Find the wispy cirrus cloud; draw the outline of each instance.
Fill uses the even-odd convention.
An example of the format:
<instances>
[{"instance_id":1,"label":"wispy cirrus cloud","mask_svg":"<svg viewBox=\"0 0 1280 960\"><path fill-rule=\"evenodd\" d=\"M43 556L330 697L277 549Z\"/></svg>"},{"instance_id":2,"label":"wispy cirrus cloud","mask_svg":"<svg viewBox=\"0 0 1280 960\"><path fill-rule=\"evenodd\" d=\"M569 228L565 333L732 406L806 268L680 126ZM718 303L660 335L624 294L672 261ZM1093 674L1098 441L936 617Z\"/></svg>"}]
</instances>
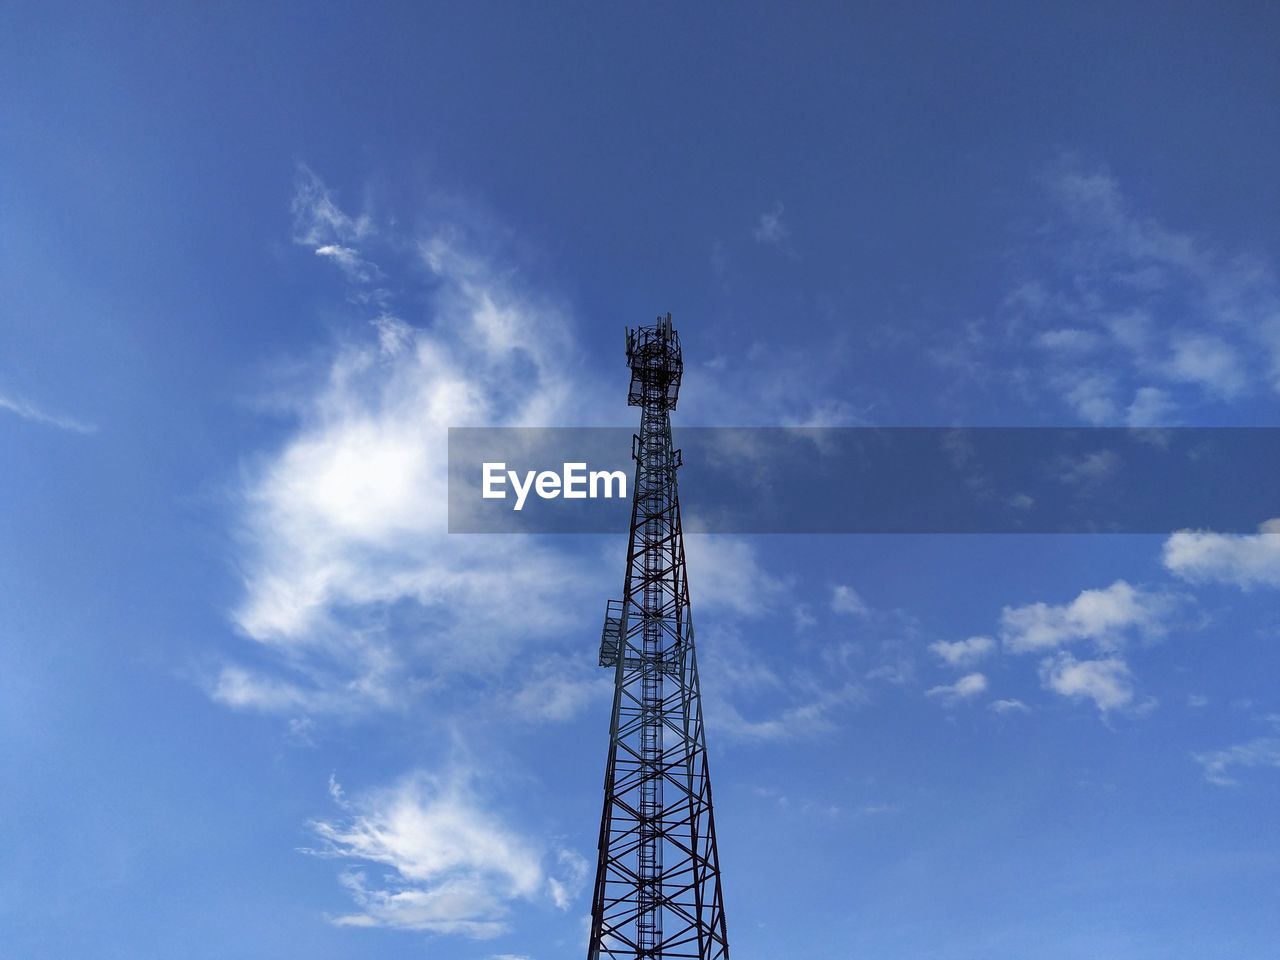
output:
<instances>
[{"instance_id":1,"label":"wispy cirrus cloud","mask_svg":"<svg viewBox=\"0 0 1280 960\"><path fill-rule=\"evenodd\" d=\"M601 599L615 592L623 561L609 567L589 551L567 548L554 538L449 536L446 531L447 431L450 426L543 426L581 423L592 411L616 410L615 422L630 422L620 396L585 373L575 348L574 321L567 311L528 282L479 227L445 218L406 236L368 214L349 215L317 174L302 166L292 206L294 239L336 265L367 325L347 332L276 407L294 422L286 440L245 467L236 509L244 597L231 614L240 632L269 655L226 665L208 684L214 698L232 708L299 715L396 709L417 690L437 687L459 673L482 678L497 691L512 691L508 665L530 652L534 663L554 663L575 631L590 635ZM781 602L788 584L764 571L752 545L738 538L694 536L687 544L700 609L757 617ZM597 694L597 682L574 671L570 679L543 677L541 719L566 719ZM414 314L405 314L382 283L394 275L396 289L413 290ZM532 711L533 692L517 700Z\"/></svg>"},{"instance_id":2,"label":"wispy cirrus cloud","mask_svg":"<svg viewBox=\"0 0 1280 960\"><path fill-rule=\"evenodd\" d=\"M1109 170L1068 156L1053 164L1041 179L1046 212L1013 256L1018 277L993 318L970 324L955 342L934 348L935 360L969 378L1004 381L1023 394L1049 399L1088 425L1172 426L1201 408L1280 390L1280 284L1274 264L1255 254L1225 252L1209 239L1171 227L1137 209Z\"/></svg>"},{"instance_id":3,"label":"wispy cirrus cloud","mask_svg":"<svg viewBox=\"0 0 1280 960\"><path fill-rule=\"evenodd\" d=\"M300 165L297 172L294 195L291 203L294 242L313 250L316 256L324 258L337 265L350 281L360 286L384 277L378 267L364 257L361 251L367 242L375 239L377 232L372 215L368 213L352 216L339 206L332 192L319 176L306 165ZM361 299L383 300L389 295L384 289L371 292L361 291Z\"/></svg>"},{"instance_id":4,"label":"wispy cirrus cloud","mask_svg":"<svg viewBox=\"0 0 1280 960\"><path fill-rule=\"evenodd\" d=\"M762 213L752 231L752 236L757 242L785 248L790 238L790 230L782 219L786 207L780 202L775 202L771 209Z\"/></svg>"},{"instance_id":5,"label":"wispy cirrus cloud","mask_svg":"<svg viewBox=\"0 0 1280 960\"><path fill-rule=\"evenodd\" d=\"M719 693L725 685L719 679L707 685L709 691L705 696L709 721L717 735L744 742L784 742L829 733L837 728L837 717L842 710L867 703L868 698L865 688L854 680L833 684L824 683L804 672L785 678L786 690L782 706L766 706L759 700L747 701L740 696L731 699Z\"/></svg>"},{"instance_id":6,"label":"wispy cirrus cloud","mask_svg":"<svg viewBox=\"0 0 1280 960\"><path fill-rule=\"evenodd\" d=\"M959 641L937 641L929 644L929 650L948 666L957 667L969 666L983 659L996 649L995 641L991 637L983 636L975 636Z\"/></svg>"},{"instance_id":7,"label":"wispy cirrus cloud","mask_svg":"<svg viewBox=\"0 0 1280 960\"><path fill-rule=\"evenodd\" d=\"M708 723L717 736L745 742L781 742L823 735L837 728L840 712L869 702L866 687L848 664L839 664L825 673L805 669L787 661L775 661L737 627L722 625L701 634L708 642L699 644L703 694Z\"/></svg>"},{"instance_id":8,"label":"wispy cirrus cloud","mask_svg":"<svg viewBox=\"0 0 1280 960\"><path fill-rule=\"evenodd\" d=\"M697 605L749 617L761 615L773 608L787 595L788 585L785 580L770 573L763 567L753 544L741 537L692 533L686 536L686 553L690 579L696 584Z\"/></svg>"},{"instance_id":9,"label":"wispy cirrus cloud","mask_svg":"<svg viewBox=\"0 0 1280 960\"><path fill-rule=\"evenodd\" d=\"M293 235L295 242L315 248L338 244L354 244L365 240L376 234L372 215L365 213L353 216L340 207L332 192L319 175L304 163L297 167L293 198L289 206L293 215Z\"/></svg>"},{"instance_id":10,"label":"wispy cirrus cloud","mask_svg":"<svg viewBox=\"0 0 1280 960\"><path fill-rule=\"evenodd\" d=\"M1031 711L1028 705L1019 699L1013 698L1002 698L991 701L987 706L989 710L998 714L1023 713Z\"/></svg>"},{"instance_id":11,"label":"wispy cirrus cloud","mask_svg":"<svg viewBox=\"0 0 1280 960\"><path fill-rule=\"evenodd\" d=\"M837 613L858 616L866 616L870 614L870 609L862 597L852 586L845 584L837 584L832 587L830 605L831 610Z\"/></svg>"},{"instance_id":12,"label":"wispy cirrus cloud","mask_svg":"<svg viewBox=\"0 0 1280 960\"><path fill-rule=\"evenodd\" d=\"M965 700L971 699L984 693L988 687L988 681L985 675L979 672L974 672L964 675L952 684L937 685L926 691L926 696L938 699L946 705L952 705Z\"/></svg>"},{"instance_id":13,"label":"wispy cirrus cloud","mask_svg":"<svg viewBox=\"0 0 1280 960\"><path fill-rule=\"evenodd\" d=\"M4 410L30 422L74 433L88 434L98 431L97 425L73 418L49 412L34 403L12 394L0 392L0 410Z\"/></svg>"},{"instance_id":14,"label":"wispy cirrus cloud","mask_svg":"<svg viewBox=\"0 0 1280 960\"><path fill-rule=\"evenodd\" d=\"M1234 771L1251 769L1268 768L1280 769L1280 714L1266 718L1272 732L1244 742L1221 749L1193 754L1193 759L1201 765L1206 781L1219 786L1236 786L1239 782Z\"/></svg>"},{"instance_id":15,"label":"wispy cirrus cloud","mask_svg":"<svg viewBox=\"0 0 1280 960\"><path fill-rule=\"evenodd\" d=\"M1078 338L1067 345L1042 342L1055 383L1086 421L1149 426L1154 414L1202 400L1233 400L1264 385L1280 387L1275 375L1280 348L1280 289L1271 266L1248 256L1226 256L1201 238L1176 230L1136 211L1122 192L1118 181L1104 170L1065 161L1045 178L1056 215L1045 232L1058 268L1049 275L1070 277L1070 283L1040 279L1038 291L1012 305L1011 319L1041 329L1055 320L1092 339L1092 349L1081 350ZM1259 347L1266 362L1258 365Z\"/></svg>"},{"instance_id":16,"label":"wispy cirrus cloud","mask_svg":"<svg viewBox=\"0 0 1280 960\"><path fill-rule=\"evenodd\" d=\"M446 534L447 429L459 425L538 425L571 422L594 384L568 373L574 362L569 319L556 305L520 283L515 271L495 266L483 253L483 241L449 224L413 238L385 238L368 216L347 215L315 173L302 167L293 206L295 239L320 251L339 243L372 268L374 248L396 263L404 285L422 288L428 308L415 324L397 314L387 297L353 298L371 312L365 332L354 331L339 341L304 386L291 392L286 411L297 424L282 446L247 466L239 499L239 540L245 593L232 617L242 633L275 655L276 670L231 663L210 683L213 696L230 707L284 712L335 712L390 707L402 702L408 688L452 670L500 672L522 645L552 637L606 590L596 564L538 538L454 538ZM383 273L382 268L352 272L346 254L331 256L353 289L368 290Z\"/></svg>"},{"instance_id":17,"label":"wispy cirrus cloud","mask_svg":"<svg viewBox=\"0 0 1280 960\"><path fill-rule=\"evenodd\" d=\"M526 664L521 676L508 701L511 712L525 722L556 722L569 720L591 704L597 703L604 707L613 692L613 673L597 667L594 661L582 656L553 655Z\"/></svg>"},{"instance_id":18,"label":"wispy cirrus cloud","mask_svg":"<svg viewBox=\"0 0 1280 960\"><path fill-rule=\"evenodd\" d=\"M309 826L321 844L304 852L349 863L339 877L358 909L331 919L340 926L397 928L487 939L505 932L512 903L544 899L565 910L580 892L587 867L581 857L563 849L552 854L512 828L480 801L467 775L433 776L417 771L390 786L359 794L350 800L333 779L329 790L339 808L339 816L313 820ZM371 880L365 869L372 865L380 869L376 880Z\"/></svg>"}]
</instances>

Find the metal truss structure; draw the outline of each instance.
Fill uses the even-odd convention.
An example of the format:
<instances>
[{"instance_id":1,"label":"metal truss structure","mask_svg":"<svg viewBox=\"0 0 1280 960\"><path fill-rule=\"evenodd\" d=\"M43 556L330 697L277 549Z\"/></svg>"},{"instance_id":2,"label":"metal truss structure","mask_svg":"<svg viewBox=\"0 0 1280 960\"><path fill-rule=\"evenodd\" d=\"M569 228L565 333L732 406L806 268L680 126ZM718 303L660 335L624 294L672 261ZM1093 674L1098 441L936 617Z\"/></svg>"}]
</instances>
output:
<instances>
[{"instance_id":1,"label":"metal truss structure","mask_svg":"<svg viewBox=\"0 0 1280 960\"><path fill-rule=\"evenodd\" d=\"M600 653L600 665L615 669L615 684L588 960L727 960L729 955L676 478L682 457L671 441L670 411L676 406L683 367L679 339L668 316L627 333L627 356L631 374L628 404L642 408L640 430L632 439L636 466L624 596L607 604Z\"/></svg>"}]
</instances>

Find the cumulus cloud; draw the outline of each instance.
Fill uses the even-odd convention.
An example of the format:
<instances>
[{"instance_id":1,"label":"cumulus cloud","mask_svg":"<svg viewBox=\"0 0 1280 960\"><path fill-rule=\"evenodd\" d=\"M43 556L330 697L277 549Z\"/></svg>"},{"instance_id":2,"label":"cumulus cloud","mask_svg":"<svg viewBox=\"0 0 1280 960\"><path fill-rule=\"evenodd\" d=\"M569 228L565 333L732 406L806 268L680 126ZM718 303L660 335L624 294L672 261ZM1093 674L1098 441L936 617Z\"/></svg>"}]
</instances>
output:
<instances>
[{"instance_id":1,"label":"cumulus cloud","mask_svg":"<svg viewBox=\"0 0 1280 960\"><path fill-rule=\"evenodd\" d=\"M941 640L930 644L928 649L936 655L943 662L949 666L960 667L970 666L989 655L995 648L995 640L986 636L974 636L963 640L950 642Z\"/></svg>"},{"instance_id":2,"label":"cumulus cloud","mask_svg":"<svg viewBox=\"0 0 1280 960\"><path fill-rule=\"evenodd\" d=\"M1273 519L1262 523L1256 535L1232 535L1198 531L1180 531L1171 535L1163 545L1163 564L1169 571L1186 580L1197 583L1224 583L1247 589L1254 587L1280 587L1280 519Z\"/></svg>"},{"instance_id":3,"label":"cumulus cloud","mask_svg":"<svg viewBox=\"0 0 1280 960\"><path fill-rule=\"evenodd\" d=\"M1134 699L1134 689L1130 669L1120 657L1079 661L1066 651L1045 659L1041 663L1041 677L1046 688L1071 699L1092 700L1101 713L1129 706Z\"/></svg>"},{"instance_id":4,"label":"cumulus cloud","mask_svg":"<svg viewBox=\"0 0 1280 960\"><path fill-rule=\"evenodd\" d=\"M512 829L480 804L463 777L436 778L418 772L385 789L372 791L341 803L342 818L314 820L309 826L322 844L303 851L318 856L379 867L378 879L372 882L364 868L346 868L339 878L356 903L357 911L332 918L333 923L344 926L387 927L488 938L506 931L509 908L513 901L549 898L564 910L581 885L585 865L580 857L566 851L557 856L557 870L548 870L538 846Z\"/></svg>"},{"instance_id":5,"label":"cumulus cloud","mask_svg":"<svg viewBox=\"0 0 1280 960\"><path fill-rule=\"evenodd\" d=\"M970 699L985 692L988 686L987 678L981 673L976 672L965 675L952 684L935 686L926 691L927 696L937 698L948 704L952 704L962 700Z\"/></svg>"},{"instance_id":6,"label":"cumulus cloud","mask_svg":"<svg viewBox=\"0 0 1280 960\"><path fill-rule=\"evenodd\" d=\"M1163 633L1175 603L1167 595L1134 587L1122 579L1107 588L1084 590L1069 604L1055 605L1039 602L1019 607L1004 607L1001 619L1001 638L1006 650L1015 653L1049 650L1075 641L1089 640L1104 650L1115 648L1128 636L1138 635L1153 639Z\"/></svg>"}]
</instances>

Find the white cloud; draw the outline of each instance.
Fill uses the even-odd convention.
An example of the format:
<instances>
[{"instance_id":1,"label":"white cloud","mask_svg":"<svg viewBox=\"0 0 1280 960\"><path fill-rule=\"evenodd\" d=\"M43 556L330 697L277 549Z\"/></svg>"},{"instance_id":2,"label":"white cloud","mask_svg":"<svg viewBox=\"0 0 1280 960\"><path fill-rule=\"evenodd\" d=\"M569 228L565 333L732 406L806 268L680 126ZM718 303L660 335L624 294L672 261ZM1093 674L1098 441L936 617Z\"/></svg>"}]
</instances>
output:
<instances>
[{"instance_id":1,"label":"white cloud","mask_svg":"<svg viewBox=\"0 0 1280 960\"><path fill-rule=\"evenodd\" d=\"M338 781L335 773L331 773L328 783L328 789L331 799L340 807L344 808L347 806L344 789Z\"/></svg>"},{"instance_id":2,"label":"white cloud","mask_svg":"<svg viewBox=\"0 0 1280 960\"><path fill-rule=\"evenodd\" d=\"M1170 426L1184 409L1241 399L1268 385L1280 392L1280 283L1273 265L1254 256L1225 253L1204 238L1174 229L1136 210L1109 172L1066 157L1045 174L1049 215L1039 220L1035 236L1018 251L1023 272L1004 301L1000 316L983 325L980 338L968 337L969 356L962 370L987 380L1002 370L1021 395L1045 390L1087 424Z\"/></svg>"},{"instance_id":3,"label":"white cloud","mask_svg":"<svg viewBox=\"0 0 1280 960\"><path fill-rule=\"evenodd\" d=\"M400 927L483 937L501 933L507 903L516 898L533 898L545 884L542 868L534 848L478 807L458 783L443 783L419 774L390 789L362 797L354 803L355 814L343 821L317 820L310 826L325 843L315 854L372 863L392 868L394 883L383 889L369 889L364 873L346 872L344 881L362 909L357 914L335 918L338 924Z\"/></svg>"},{"instance_id":4,"label":"white cloud","mask_svg":"<svg viewBox=\"0 0 1280 960\"><path fill-rule=\"evenodd\" d=\"M245 470L239 536L246 595L233 616L244 635L276 652L284 674L274 677L236 665L226 667L212 685L215 698L231 707L288 712L336 711L396 705L413 673L428 678L451 669L497 671L518 654L520 645L556 636L607 589L600 568L550 542L516 535L491 538L446 535L447 427L463 425L541 425L572 422L575 410L596 408L591 381L569 381L566 369L574 364L567 317L518 283L518 275L465 247L457 232L445 230L420 241L418 268L429 290L430 322L415 327L380 304L371 335L354 335L339 345L313 384L293 391L290 410L298 426L280 448ZM303 169L294 205L296 238L319 248L368 240L377 234L368 218L347 216L315 175Z\"/></svg>"},{"instance_id":5,"label":"white cloud","mask_svg":"<svg viewBox=\"0 0 1280 960\"><path fill-rule=\"evenodd\" d=\"M1280 716L1269 717L1272 733L1246 742L1215 751L1194 754L1193 759L1202 766L1205 778L1211 783L1221 786L1233 786L1239 783L1232 774L1235 768L1253 769L1260 768L1280 768Z\"/></svg>"},{"instance_id":6,"label":"white cloud","mask_svg":"<svg viewBox=\"0 0 1280 960\"><path fill-rule=\"evenodd\" d=\"M717 695L718 685L710 685L711 695L703 693L708 714L717 734L736 740L762 742L779 742L805 738L828 732L835 728L833 714L840 708L867 702L865 690L854 682L845 682L832 686L824 686L806 678L797 678L789 684L793 702L779 709L762 711L751 717L727 698Z\"/></svg>"},{"instance_id":7,"label":"white cloud","mask_svg":"<svg viewBox=\"0 0 1280 960\"><path fill-rule=\"evenodd\" d=\"M583 857L569 850L561 849L557 854L559 874L548 878L548 889L554 905L561 910L568 910L582 891L588 879L589 864Z\"/></svg>"},{"instance_id":8,"label":"white cloud","mask_svg":"<svg viewBox=\"0 0 1280 960\"><path fill-rule=\"evenodd\" d=\"M1098 348L1103 342L1102 337L1096 332L1075 328L1062 328L1044 331L1037 336L1036 341L1039 346L1051 350L1068 351L1072 353L1086 353Z\"/></svg>"},{"instance_id":9,"label":"white cloud","mask_svg":"<svg viewBox=\"0 0 1280 960\"><path fill-rule=\"evenodd\" d=\"M1195 583L1213 582L1230 584L1246 589L1253 587L1280 587L1280 519L1272 519L1262 524L1257 535L1232 535L1198 531L1180 531L1171 535L1163 545L1163 562L1165 567L1177 576Z\"/></svg>"},{"instance_id":10,"label":"white cloud","mask_svg":"<svg viewBox=\"0 0 1280 960\"><path fill-rule=\"evenodd\" d=\"M718 355L692 369L687 367L680 398L680 419L684 423L731 424L738 426L797 426L866 425L876 405L870 394L850 404L838 398L848 394L847 365L850 361L848 347L841 342L830 343L820 354L790 341L781 329L770 331L770 339L735 344L731 353ZM772 464L760 461L760 453L769 454L769 448L743 448L740 442L750 438L742 431L720 432L718 441L734 440L738 447L722 449L725 456L766 477Z\"/></svg>"},{"instance_id":11,"label":"white cloud","mask_svg":"<svg viewBox=\"0 0 1280 960\"><path fill-rule=\"evenodd\" d=\"M1167 362L1167 371L1171 379L1200 385L1226 398L1236 397L1246 389L1248 379L1237 350L1217 336L1199 334L1176 336L1171 345L1171 355Z\"/></svg>"},{"instance_id":12,"label":"white cloud","mask_svg":"<svg viewBox=\"0 0 1280 960\"><path fill-rule=\"evenodd\" d=\"M341 700L331 700L332 695L328 690L308 689L296 683L261 675L236 665L227 665L220 670L210 689L212 698L230 708L268 712L294 712L309 713L340 707Z\"/></svg>"},{"instance_id":13,"label":"white cloud","mask_svg":"<svg viewBox=\"0 0 1280 960\"><path fill-rule=\"evenodd\" d=\"M782 221L784 207L779 201L772 208L761 215L757 224L751 233L757 242L780 246L784 245L790 237L790 231Z\"/></svg>"},{"instance_id":14,"label":"white cloud","mask_svg":"<svg viewBox=\"0 0 1280 960\"><path fill-rule=\"evenodd\" d=\"M995 643L992 638L984 636L974 636L963 640L950 642L938 641L930 644L928 649L936 655L946 664L953 667L965 667L977 662L985 657L995 649Z\"/></svg>"},{"instance_id":15,"label":"white cloud","mask_svg":"<svg viewBox=\"0 0 1280 960\"><path fill-rule=\"evenodd\" d=\"M1076 411L1081 418L1092 424L1104 424L1115 421L1117 414L1116 393L1118 389L1112 377L1097 373L1086 373L1079 375L1073 373L1054 378L1061 390L1064 398Z\"/></svg>"},{"instance_id":16,"label":"white cloud","mask_svg":"<svg viewBox=\"0 0 1280 960\"><path fill-rule=\"evenodd\" d=\"M1058 476L1063 482L1088 489L1096 487L1116 474L1120 468L1120 458L1113 450L1101 450L1075 456L1062 456L1057 462Z\"/></svg>"},{"instance_id":17,"label":"white cloud","mask_svg":"<svg viewBox=\"0 0 1280 960\"><path fill-rule=\"evenodd\" d=\"M846 585L835 585L832 589L830 607L834 612L859 616L866 616L870 611L868 606L860 595L853 587Z\"/></svg>"},{"instance_id":18,"label":"white cloud","mask_svg":"<svg viewBox=\"0 0 1280 960\"><path fill-rule=\"evenodd\" d=\"M556 722L570 720L590 704L607 700L611 695L613 687L613 674L595 666L595 661L581 656L575 658L551 657L527 667L521 685L511 696L510 703L513 714L524 720L534 722Z\"/></svg>"},{"instance_id":19,"label":"white cloud","mask_svg":"<svg viewBox=\"0 0 1280 960\"><path fill-rule=\"evenodd\" d=\"M866 679L882 681L897 686L904 686L912 682L915 677L915 662L908 657L898 656L893 657L866 671L865 675Z\"/></svg>"},{"instance_id":20,"label":"white cloud","mask_svg":"<svg viewBox=\"0 0 1280 960\"><path fill-rule=\"evenodd\" d=\"M1041 662L1041 676L1046 688L1072 699L1091 699L1102 713L1128 706L1133 700L1134 692L1131 673L1126 663L1118 657L1103 659L1078 661L1068 652L1061 652L1054 657L1047 658Z\"/></svg>"},{"instance_id":21,"label":"white cloud","mask_svg":"<svg viewBox=\"0 0 1280 960\"><path fill-rule=\"evenodd\" d=\"M1136 391L1133 400L1127 408L1124 419L1127 426L1138 428L1153 427L1170 423L1176 406L1167 390L1149 386L1143 386Z\"/></svg>"},{"instance_id":22,"label":"white cloud","mask_svg":"<svg viewBox=\"0 0 1280 960\"><path fill-rule=\"evenodd\" d=\"M925 692L927 696L939 698L945 703L951 704L961 700L970 699L985 692L988 686L987 678L981 673L974 672L959 678L954 684L934 686Z\"/></svg>"},{"instance_id":23,"label":"white cloud","mask_svg":"<svg viewBox=\"0 0 1280 960\"><path fill-rule=\"evenodd\" d=\"M732 262L729 252L724 242L718 239L712 242L709 259L712 274L722 290L726 291L730 290L730 273Z\"/></svg>"},{"instance_id":24,"label":"white cloud","mask_svg":"<svg viewBox=\"0 0 1280 960\"><path fill-rule=\"evenodd\" d=\"M348 299L368 311L368 326L347 331L328 353L279 392L276 408L294 421L282 444L243 466L238 500L238 566L245 594L231 615L240 632L268 653L263 666L227 663L207 683L214 698L232 708L302 715L402 708L416 691L441 688L450 676L463 672L504 693L524 720L564 720L599 694L600 683L577 670L558 677L535 674L513 682L511 664L563 657L568 637L591 635L601 598L614 594L623 569L552 538L451 536L446 533L448 427L573 425L604 410L619 423L632 422L616 383L607 389L582 369L568 315L522 280L520 271L490 255L497 241L455 223L439 223L424 235L404 236L369 214L349 215L318 176L303 166L293 204L294 240L325 260L394 272L394 285L420 313L408 318L385 290ZM695 535L685 541L697 609L754 618L787 605L789 584L765 571L754 546L743 538ZM769 423L793 415L798 373L789 367L782 378L758 377L765 399L756 411ZM741 396L693 385L691 404L706 421L736 418ZM776 367L777 353L751 346L742 376ZM349 289L368 292L363 276L346 269Z\"/></svg>"},{"instance_id":25,"label":"white cloud","mask_svg":"<svg viewBox=\"0 0 1280 960\"><path fill-rule=\"evenodd\" d=\"M98 428L96 425L71 418L47 412L29 401L13 395L0 392L0 410L6 411L31 422L60 429L69 432L86 434L96 432Z\"/></svg>"},{"instance_id":26,"label":"white cloud","mask_svg":"<svg viewBox=\"0 0 1280 960\"><path fill-rule=\"evenodd\" d=\"M293 229L295 242L314 248L330 245L353 244L374 234L373 219L367 213L354 217L343 211L334 200L333 194L320 177L305 165L299 165L291 207L294 220Z\"/></svg>"},{"instance_id":27,"label":"white cloud","mask_svg":"<svg viewBox=\"0 0 1280 960\"><path fill-rule=\"evenodd\" d=\"M1016 712L1028 712L1030 708L1021 700L1014 698L992 700L988 705L988 709L996 713L1001 714Z\"/></svg>"},{"instance_id":28,"label":"white cloud","mask_svg":"<svg viewBox=\"0 0 1280 960\"><path fill-rule=\"evenodd\" d=\"M695 534L685 537L686 559L695 607L724 610L743 616L758 616L775 607L786 595L786 583L763 570L754 546L740 536Z\"/></svg>"},{"instance_id":29,"label":"white cloud","mask_svg":"<svg viewBox=\"0 0 1280 960\"><path fill-rule=\"evenodd\" d=\"M315 254L336 263L347 276L354 281L361 283L366 283L380 276L380 272L376 266L362 259L355 249L337 244L327 244L315 248Z\"/></svg>"},{"instance_id":30,"label":"white cloud","mask_svg":"<svg viewBox=\"0 0 1280 960\"><path fill-rule=\"evenodd\" d=\"M345 815L337 820L319 819L309 824L323 845L304 851L319 856L383 867L378 883L372 884L364 869L346 869L340 878L358 906L357 912L332 918L337 925L397 928L487 938L505 932L510 903L547 897L564 909L580 887L586 866L580 857L566 851L558 854L558 871L548 871L535 844L510 829L476 799L463 777L439 778L417 773L388 788L369 792L341 803ZM338 785L337 798L345 796Z\"/></svg>"},{"instance_id":31,"label":"white cloud","mask_svg":"<svg viewBox=\"0 0 1280 960\"><path fill-rule=\"evenodd\" d=\"M385 302L390 296L389 291L360 289L384 276L381 270L364 256L361 249L377 235L372 217L367 213L354 218L337 205L332 193L319 177L305 165L299 165L295 185L295 193L292 203L294 242L311 248L316 255L335 264L355 287L350 298L357 302Z\"/></svg>"},{"instance_id":32,"label":"white cloud","mask_svg":"<svg viewBox=\"0 0 1280 960\"><path fill-rule=\"evenodd\" d=\"M867 702L866 692L845 667L835 666L821 674L814 674L787 661L781 670L770 663L769 650L752 647L737 628L719 625L699 634L699 661L705 713L716 737L756 742L778 742L821 735L835 728L835 715L842 709Z\"/></svg>"},{"instance_id":33,"label":"white cloud","mask_svg":"<svg viewBox=\"0 0 1280 960\"><path fill-rule=\"evenodd\" d=\"M355 267L360 261L354 249L336 244L328 244L316 248L315 253L320 256L329 258L347 267Z\"/></svg>"},{"instance_id":34,"label":"white cloud","mask_svg":"<svg viewBox=\"0 0 1280 960\"><path fill-rule=\"evenodd\" d=\"M1138 634L1149 638L1161 635L1166 628L1165 621L1173 609L1173 600L1168 596L1134 587L1123 580L1117 580L1108 588L1084 590L1069 604L1053 605L1039 602L1019 607L1005 607L1002 612L1001 637L1006 650L1021 653L1052 649L1078 640L1090 640L1103 649L1114 649L1127 635Z\"/></svg>"}]
</instances>

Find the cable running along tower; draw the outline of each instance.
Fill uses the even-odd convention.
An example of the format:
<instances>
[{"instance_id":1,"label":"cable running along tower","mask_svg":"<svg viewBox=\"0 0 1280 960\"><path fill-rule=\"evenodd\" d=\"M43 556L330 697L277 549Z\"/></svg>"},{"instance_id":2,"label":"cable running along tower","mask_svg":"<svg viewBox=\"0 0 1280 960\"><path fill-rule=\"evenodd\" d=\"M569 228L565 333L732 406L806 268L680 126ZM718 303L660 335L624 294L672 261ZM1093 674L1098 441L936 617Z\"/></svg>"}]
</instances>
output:
<instances>
[{"instance_id":1,"label":"cable running along tower","mask_svg":"<svg viewBox=\"0 0 1280 960\"><path fill-rule=\"evenodd\" d=\"M616 671L588 960L728 960L729 955L676 479L682 456L672 443L670 412L676 405L682 372L680 343L669 316L627 333L627 356L631 374L628 403L642 408L640 430L632 439L636 466L624 598L607 603L599 663Z\"/></svg>"}]
</instances>

